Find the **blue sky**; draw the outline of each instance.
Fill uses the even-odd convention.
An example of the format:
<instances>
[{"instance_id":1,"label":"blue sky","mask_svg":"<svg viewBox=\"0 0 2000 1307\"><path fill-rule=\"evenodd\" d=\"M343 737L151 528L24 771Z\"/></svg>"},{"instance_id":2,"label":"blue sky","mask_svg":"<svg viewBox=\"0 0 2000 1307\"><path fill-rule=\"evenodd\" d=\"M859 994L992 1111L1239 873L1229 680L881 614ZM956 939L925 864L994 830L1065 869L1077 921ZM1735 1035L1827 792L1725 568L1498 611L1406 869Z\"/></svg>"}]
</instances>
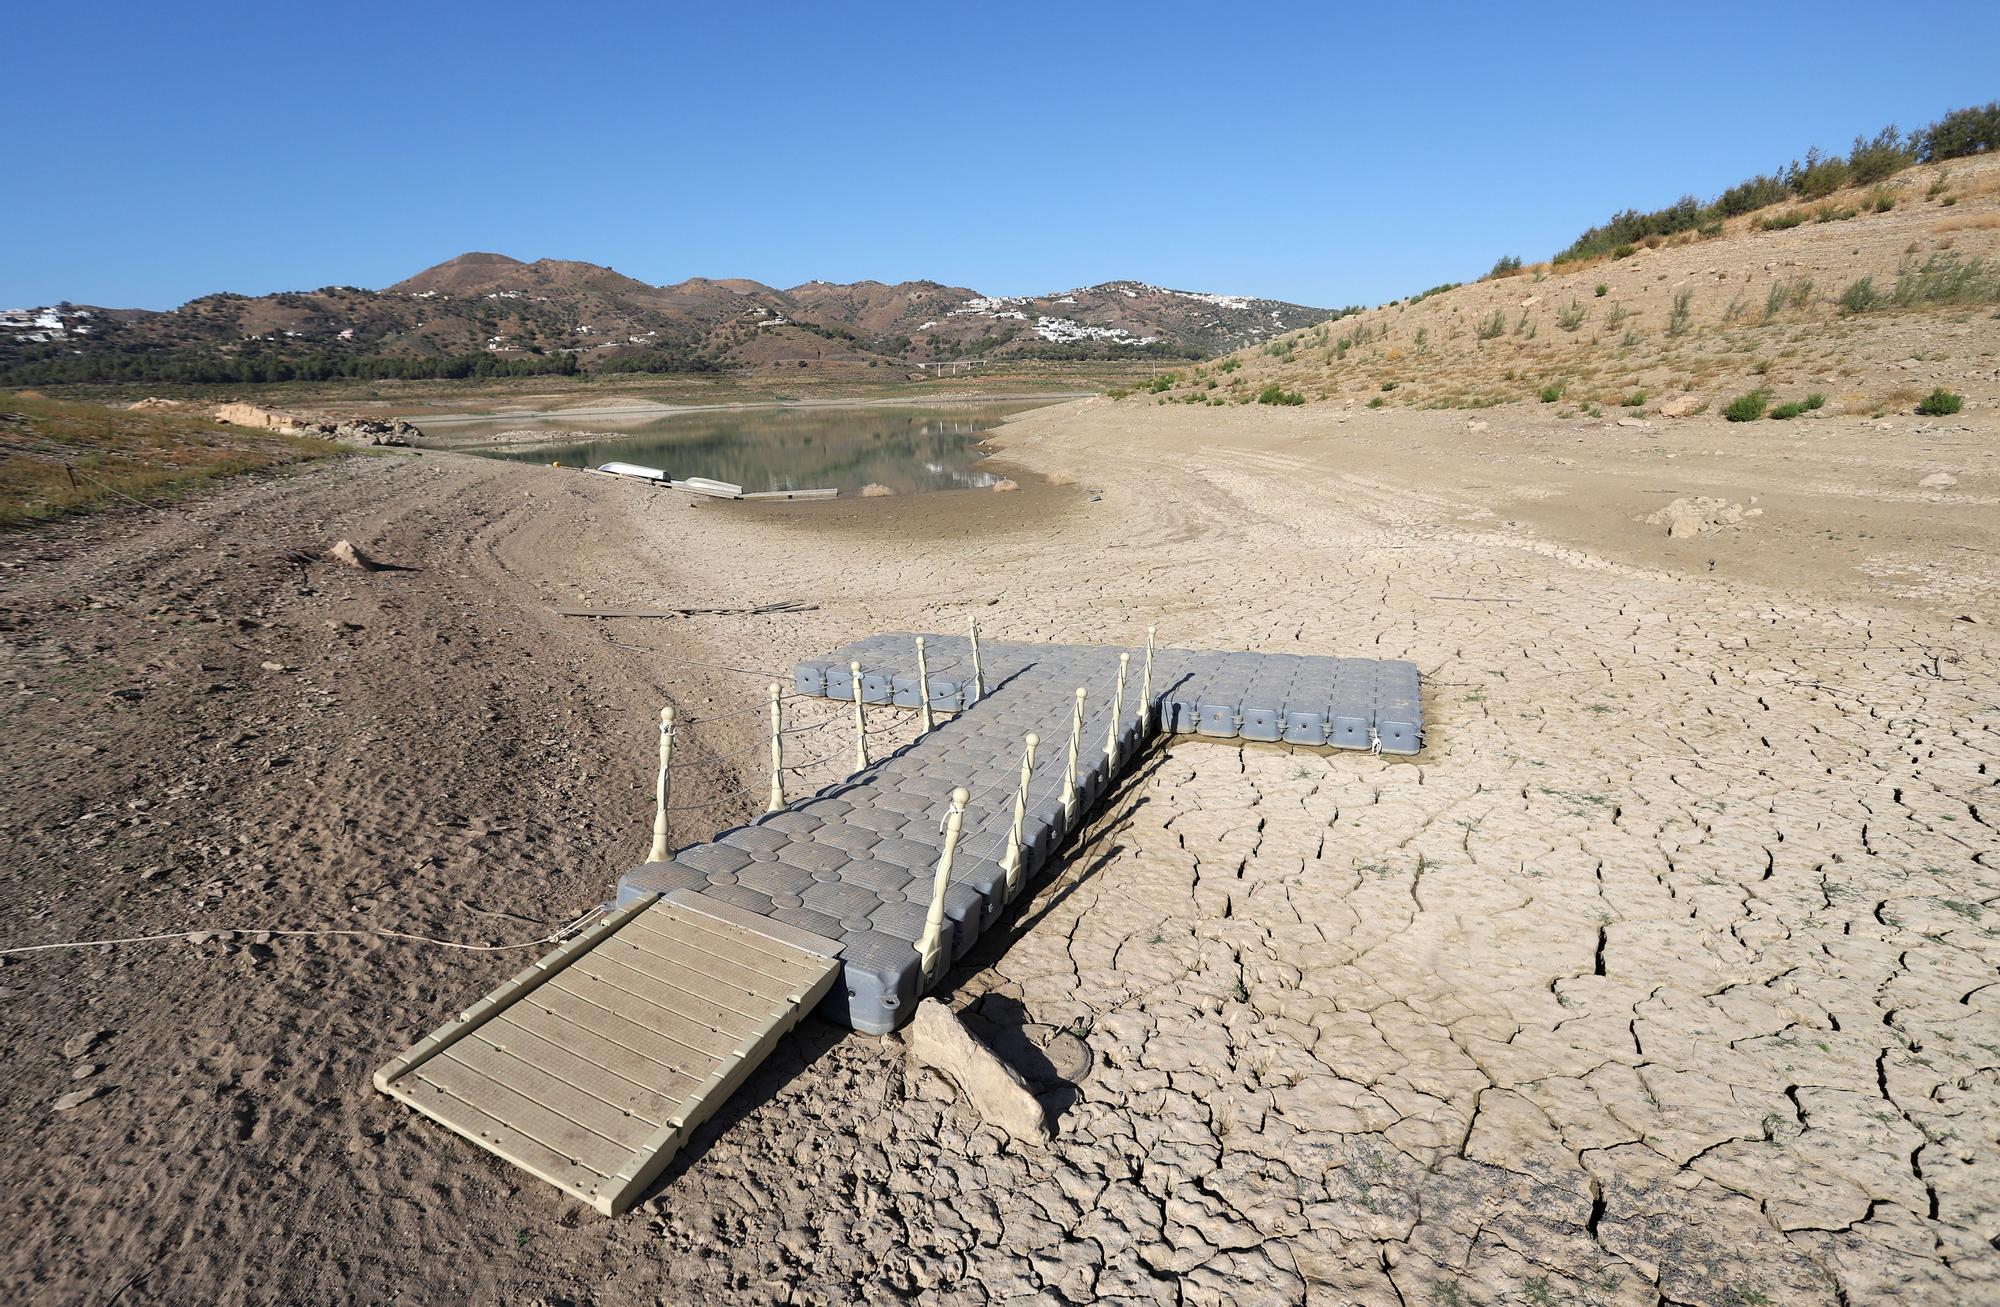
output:
<instances>
[{"instance_id":1,"label":"blue sky","mask_svg":"<svg viewBox=\"0 0 2000 1307\"><path fill-rule=\"evenodd\" d=\"M0 56L8 105L9 196L0 204L0 306L57 301L163 308L216 289L256 293L340 283L380 287L467 249L595 261L649 281L743 275L784 287L807 279L932 278L995 293L1041 292L1120 277L1326 305L1375 302L1483 272L1500 253L1543 257L1616 209L1704 195L1820 144L1844 149L1855 134L2000 96L2000 4L1698 3L1655 6L1001 5L729 4L165 4L69 2L10 6Z\"/></svg>"}]
</instances>

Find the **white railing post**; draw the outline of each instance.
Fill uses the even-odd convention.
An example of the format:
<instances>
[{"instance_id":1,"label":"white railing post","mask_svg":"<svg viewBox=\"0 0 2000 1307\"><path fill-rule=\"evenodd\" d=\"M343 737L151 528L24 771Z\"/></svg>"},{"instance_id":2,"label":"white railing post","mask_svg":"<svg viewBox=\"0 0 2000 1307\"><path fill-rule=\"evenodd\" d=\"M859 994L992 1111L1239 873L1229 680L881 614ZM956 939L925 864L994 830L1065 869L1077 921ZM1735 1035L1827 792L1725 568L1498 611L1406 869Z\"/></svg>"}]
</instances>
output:
<instances>
[{"instance_id":1,"label":"white railing post","mask_svg":"<svg viewBox=\"0 0 2000 1307\"><path fill-rule=\"evenodd\" d=\"M922 937L918 943L921 977L920 990L927 991L943 972L948 953L943 944L944 922L944 901L969 793L964 787L953 789L945 826L945 840L936 868L933 890Z\"/></svg>"},{"instance_id":2,"label":"white railing post","mask_svg":"<svg viewBox=\"0 0 2000 1307\"><path fill-rule=\"evenodd\" d=\"M863 683L860 662L856 660L850 662L854 711L856 763L854 768L857 773L866 769L869 765L867 752L865 719L863 701Z\"/></svg>"},{"instance_id":3,"label":"white railing post","mask_svg":"<svg viewBox=\"0 0 2000 1307\"><path fill-rule=\"evenodd\" d=\"M1031 732L1024 736L1024 747L1008 845L1001 864L1005 879L1006 895L1010 902L1018 894L1025 870L1025 857L1022 844L1032 773L1039 736Z\"/></svg>"},{"instance_id":4,"label":"white railing post","mask_svg":"<svg viewBox=\"0 0 2000 1307\"><path fill-rule=\"evenodd\" d=\"M934 726L931 706L924 637L918 635L915 640L920 702L920 724L922 733L928 733Z\"/></svg>"},{"instance_id":5,"label":"white railing post","mask_svg":"<svg viewBox=\"0 0 2000 1307\"><path fill-rule=\"evenodd\" d=\"M971 702L984 697L984 687L980 656L976 617L968 617L973 688L973 698L966 701L969 707Z\"/></svg>"},{"instance_id":6,"label":"white railing post","mask_svg":"<svg viewBox=\"0 0 2000 1307\"><path fill-rule=\"evenodd\" d=\"M1148 625L1140 702L1136 710L1142 740L1151 735L1153 706L1151 690L1156 626Z\"/></svg>"},{"instance_id":7,"label":"white railing post","mask_svg":"<svg viewBox=\"0 0 2000 1307\"><path fill-rule=\"evenodd\" d=\"M1078 756L1087 688L1079 686L1075 692L1072 725L1067 753L1063 802L1066 829L1072 830L1079 799L1077 782L1078 772Z\"/></svg>"},{"instance_id":8,"label":"white railing post","mask_svg":"<svg viewBox=\"0 0 2000 1307\"><path fill-rule=\"evenodd\" d=\"M652 840L648 855L647 862L662 862L668 859L668 836L669 777L674 720L674 710L670 705L661 709L659 730L658 771L656 785L656 808Z\"/></svg>"},{"instance_id":9,"label":"white railing post","mask_svg":"<svg viewBox=\"0 0 2000 1307\"><path fill-rule=\"evenodd\" d=\"M781 685L773 681L769 686L769 694L771 725L770 757L771 761L771 782L768 812L777 812L785 807L783 786Z\"/></svg>"},{"instance_id":10,"label":"white railing post","mask_svg":"<svg viewBox=\"0 0 2000 1307\"><path fill-rule=\"evenodd\" d=\"M1129 661L1129 653L1121 651L1119 655L1119 668L1112 709L1109 720L1105 750L1107 759L1107 782L1115 772L1118 764L1118 742L1122 723L1124 687Z\"/></svg>"}]
</instances>

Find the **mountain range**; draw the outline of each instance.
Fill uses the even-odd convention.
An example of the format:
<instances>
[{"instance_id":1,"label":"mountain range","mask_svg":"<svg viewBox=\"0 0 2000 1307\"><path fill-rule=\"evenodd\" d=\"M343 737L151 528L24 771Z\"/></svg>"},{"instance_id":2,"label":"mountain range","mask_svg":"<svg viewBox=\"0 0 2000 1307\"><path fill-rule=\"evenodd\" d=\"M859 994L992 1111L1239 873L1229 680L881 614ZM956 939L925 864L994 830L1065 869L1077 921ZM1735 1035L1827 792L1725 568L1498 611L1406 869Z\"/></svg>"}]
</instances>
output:
<instances>
[{"instance_id":1,"label":"mountain range","mask_svg":"<svg viewBox=\"0 0 2000 1307\"><path fill-rule=\"evenodd\" d=\"M152 365L200 360L286 359L339 368L342 361L479 359L483 370L610 370L731 369L829 364L914 366L948 360L1146 356L1208 358L1338 316L1335 311L1256 297L1181 291L1128 280L1033 296L992 296L931 281L835 283L815 280L783 290L753 280L699 278L657 286L588 262L547 259L525 262L500 254L474 252L448 260L379 291L343 286L257 296L221 293L204 296L171 311L117 310L67 304L0 313L0 375L46 381L145 374Z\"/></svg>"}]
</instances>

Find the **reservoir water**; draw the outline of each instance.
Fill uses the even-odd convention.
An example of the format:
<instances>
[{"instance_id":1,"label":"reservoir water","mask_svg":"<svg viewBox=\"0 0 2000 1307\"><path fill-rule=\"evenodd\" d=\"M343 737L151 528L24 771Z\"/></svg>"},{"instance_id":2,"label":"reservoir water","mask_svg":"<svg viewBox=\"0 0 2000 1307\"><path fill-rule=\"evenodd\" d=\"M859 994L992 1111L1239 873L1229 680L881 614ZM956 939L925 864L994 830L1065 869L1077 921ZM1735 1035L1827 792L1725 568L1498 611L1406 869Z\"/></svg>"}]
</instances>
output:
<instances>
[{"instance_id":1,"label":"reservoir water","mask_svg":"<svg viewBox=\"0 0 2000 1307\"><path fill-rule=\"evenodd\" d=\"M511 460L589 468L614 460L663 469L673 478L705 477L737 484L751 491L835 488L845 495L858 495L870 486L898 494L992 485L1001 474L980 468L982 434L1010 415L1050 401L1030 400L925 406L834 407L748 407L633 416L584 412L500 417L489 423L455 424L454 435L501 442L471 451ZM524 433L546 433L547 443L524 443Z\"/></svg>"}]
</instances>

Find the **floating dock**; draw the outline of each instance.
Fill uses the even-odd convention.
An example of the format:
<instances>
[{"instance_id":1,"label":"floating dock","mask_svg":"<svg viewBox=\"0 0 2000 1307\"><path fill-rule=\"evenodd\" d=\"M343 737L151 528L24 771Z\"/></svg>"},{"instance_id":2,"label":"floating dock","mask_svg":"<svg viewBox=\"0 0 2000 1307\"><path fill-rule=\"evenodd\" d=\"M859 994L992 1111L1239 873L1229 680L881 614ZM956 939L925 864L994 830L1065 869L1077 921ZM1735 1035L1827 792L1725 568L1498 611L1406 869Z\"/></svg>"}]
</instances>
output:
<instances>
[{"instance_id":1,"label":"floating dock","mask_svg":"<svg viewBox=\"0 0 2000 1307\"><path fill-rule=\"evenodd\" d=\"M928 710L936 723L914 742L814 795L621 877L615 914L530 967L376 1074L378 1088L609 1214L634 1202L698 1124L751 1072L781 1034L810 1010L868 1033L889 1033L1049 865L1156 732L1414 754L1423 739L1417 673L1412 663L1148 649L1149 678L1130 649L982 641L927 635L922 666L912 634L865 639L794 668L794 692L859 702Z\"/></svg>"}]
</instances>

